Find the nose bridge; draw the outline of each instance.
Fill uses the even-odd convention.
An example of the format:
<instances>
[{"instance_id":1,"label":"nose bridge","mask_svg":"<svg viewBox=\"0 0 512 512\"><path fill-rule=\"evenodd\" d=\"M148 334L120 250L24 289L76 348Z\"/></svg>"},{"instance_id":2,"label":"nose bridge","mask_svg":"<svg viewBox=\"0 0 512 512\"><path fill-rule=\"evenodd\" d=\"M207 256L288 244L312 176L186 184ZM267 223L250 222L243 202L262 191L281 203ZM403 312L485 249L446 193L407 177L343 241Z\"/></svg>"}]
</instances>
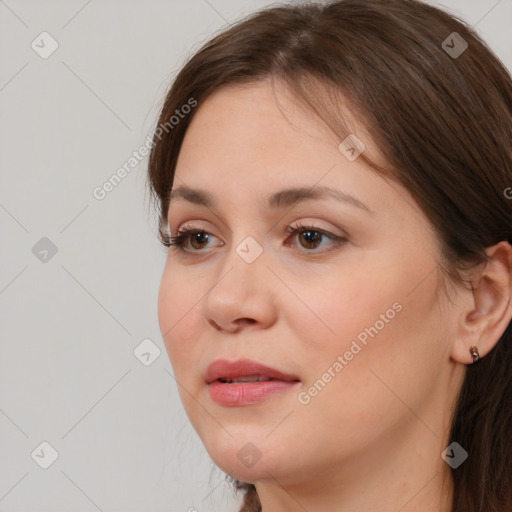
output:
<instances>
[{"instance_id":1,"label":"nose bridge","mask_svg":"<svg viewBox=\"0 0 512 512\"><path fill-rule=\"evenodd\" d=\"M234 297L238 296L241 298L263 291L262 285L265 281L264 274L268 271L266 267L263 255L263 246L253 236L247 236L237 243L233 243L226 253L221 266L217 283L211 290L212 292L216 289L218 291L224 288Z\"/></svg>"},{"instance_id":2,"label":"nose bridge","mask_svg":"<svg viewBox=\"0 0 512 512\"><path fill-rule=\"evenodd\" d=\"M264 239L265 234L261 226L258 226L255 213L246 210L242 213L240 209L236 209L238 214L231 228L229 244L224 249L223 262L221 275L233 268L233 273L236 268L243 278L249 278L254 275L269 271L265 268Z\"/></svg>"},{"instance_id":3,"label":"nose bridge","mask_svg":"<svg viewBox=\"0 0 512 512\"><path fill-rule=\"evenodd\" d=\"M265 324L271 322L275 315L273 294L269 284L263 246L253 236L246 236L241 242L233 244L226 253L221 266L219 268L218 278L208 292L204 302L203 312L206 318L221 327L229 329L241 319L248 319Z\"/></svg>"}]
</instances>

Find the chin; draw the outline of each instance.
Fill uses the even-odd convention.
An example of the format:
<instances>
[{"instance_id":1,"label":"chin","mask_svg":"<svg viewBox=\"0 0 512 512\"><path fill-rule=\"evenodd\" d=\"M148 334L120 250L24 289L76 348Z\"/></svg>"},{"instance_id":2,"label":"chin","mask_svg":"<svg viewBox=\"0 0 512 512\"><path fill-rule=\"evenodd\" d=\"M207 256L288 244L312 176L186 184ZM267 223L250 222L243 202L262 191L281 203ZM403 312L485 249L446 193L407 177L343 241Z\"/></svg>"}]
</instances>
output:
<instances>
[{"instance_id":1,"label":"chin","mask_svg":"<svg viewBox=\"0 0 512 512\"><path fill-rule=\"evenodd\" d=\"M269 473L273 476L281 474L284 468L280 467L280 461L290 460L284 453L279 453L279 448L283 449L283 445L276 436L274 440L264 438L257 434L252 435L251 429L240 432L230 438L223 430L222 439L203 438L202 441L214 463L227 474L239 480L250 483L260 479L269 479Z\"/></svg>"}]
</instances>

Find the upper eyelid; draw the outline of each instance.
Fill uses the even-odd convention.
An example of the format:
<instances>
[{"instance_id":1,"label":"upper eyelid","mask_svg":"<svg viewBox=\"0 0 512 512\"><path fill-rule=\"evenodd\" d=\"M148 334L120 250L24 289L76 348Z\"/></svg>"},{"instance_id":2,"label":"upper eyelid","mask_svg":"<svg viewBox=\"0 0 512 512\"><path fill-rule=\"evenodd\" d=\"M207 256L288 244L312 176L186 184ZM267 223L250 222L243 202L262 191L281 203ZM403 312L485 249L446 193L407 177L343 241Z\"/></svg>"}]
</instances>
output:
<instances>
[{"instance_id":1,"label":"upper eyelid","mask_svg":"<svg viewBox=\"0 0 512 512\"><path fill-rule=\"evenodd\" d=\"M298 231L309 230L331 235L334 237L342 237L345 235L337 235L328 230L328 229L317 226L310 224L305 224L299 223L295 225L287 225L285 230L289 235L291 231L292 234ZM181 236L179 235L187 236L193 233L205 233L209 235L212 235L216 238L220 238L207 229L202 228L193 226L186 225L176 230L174 236ZM168 236L172 236L172 234L169 230Z\"/></svg>"},{"instance_id":2,"label":"upper eyelid","mask_svg":"<svg viewBox=\"0 0 512 512\"><path fill-rule=\"evenodd\" d=\"M333 228L318 226L318 220L308 220L298 219L293 221L288 222L285 227L285 230L295 227L299 229L301 228L328 232L340 237L344 236L348 236L348 232L344 229L339 227L337 228ZM207 221L199 219L195 221L186 221L179 226L181 227L171 230L169 224L167 224L167 230L169 234L173 233L177 234L180 232L186 231L188 227L188 231L206 232L210 234L214 234L207 228L193 225L194 222L205 222L210 223ZM340 234L332 233L332 230L337 230L343 232ZM232 234L232 230L230 228L228 233Z\"/></svg>"}]
</instances>

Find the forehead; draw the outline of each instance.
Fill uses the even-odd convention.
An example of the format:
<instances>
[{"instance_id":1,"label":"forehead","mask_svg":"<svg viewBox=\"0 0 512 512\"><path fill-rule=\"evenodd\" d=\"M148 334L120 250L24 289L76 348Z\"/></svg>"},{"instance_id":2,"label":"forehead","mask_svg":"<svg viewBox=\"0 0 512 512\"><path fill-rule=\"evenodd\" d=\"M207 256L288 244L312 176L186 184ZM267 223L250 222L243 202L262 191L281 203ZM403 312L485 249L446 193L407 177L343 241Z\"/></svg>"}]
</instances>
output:
<instances>
[{"instance_id":1,"label":"forehead","mask_svg":"<svg viewBox=\"0 0 512 512\"><path fill-rule=\"evenodd\" d=\"M258 168L260 176L266 171L277 173L288 168L325 166L326 154L331 161L340 157L338 146L342 141L321 119L302 104L281 84L266 81L248 84L236 84L223 87L216 91L198 106L185 135L177 162L177 173L196 173L205 168L210 172L217 165L224 174L235 167L238 171L238 179L246 170ZM364 140L367 156L376 157L376 149L365 128L347 109L340 113L351 130Z\"/></svg>"},{"instance_id":2,"label":"forehead","mask_svg":"<svg viewBox=\"0 0 512 512\"><path fill-rule=\"evenodd\" d=\"M212 193L227 207L239 211L246 205L261 201L277 191L297 187L334 187L363 201L373 210L388 214L392 208L397 210L401 198L413 206L415 202L401 186L387 181L370 169L360 158L350 162L339 149L340 141L336 134L320 119L302 105L282 87L273 88L267 81L262 83L226 86L216 91L197 107L183 141L177 163L173 189L182 185ZM366 145L365 155L381 166L384 161L364 126L349 110L341 112L349 126Z\"/></svg>"}]
</instances>

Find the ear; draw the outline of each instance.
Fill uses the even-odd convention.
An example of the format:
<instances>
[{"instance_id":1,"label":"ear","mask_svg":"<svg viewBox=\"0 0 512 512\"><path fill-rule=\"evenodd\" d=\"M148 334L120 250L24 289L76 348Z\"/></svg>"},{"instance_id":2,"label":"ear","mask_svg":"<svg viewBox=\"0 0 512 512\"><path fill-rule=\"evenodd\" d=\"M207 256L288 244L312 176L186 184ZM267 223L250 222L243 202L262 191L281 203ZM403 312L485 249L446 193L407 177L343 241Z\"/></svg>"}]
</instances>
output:
<instances>
[{"instance_id":1,"label":"ear","mask_svg":"<svg viewBox=\"0 0 512 512\"><path fill-rule=\"evenodd\" d=\"M472 364L473 360L470 351L471 347L476 346L481 358L488 354L500 339L512 319L512 246L506 241L502 241L486 250L488 260L480 275L476 275L477 279L473 281L473 289L465 307L461 312L461 320L458 326L457 336L452 347L451 354L452 359L464 364Z\"/></svg>"}]
</instances>

